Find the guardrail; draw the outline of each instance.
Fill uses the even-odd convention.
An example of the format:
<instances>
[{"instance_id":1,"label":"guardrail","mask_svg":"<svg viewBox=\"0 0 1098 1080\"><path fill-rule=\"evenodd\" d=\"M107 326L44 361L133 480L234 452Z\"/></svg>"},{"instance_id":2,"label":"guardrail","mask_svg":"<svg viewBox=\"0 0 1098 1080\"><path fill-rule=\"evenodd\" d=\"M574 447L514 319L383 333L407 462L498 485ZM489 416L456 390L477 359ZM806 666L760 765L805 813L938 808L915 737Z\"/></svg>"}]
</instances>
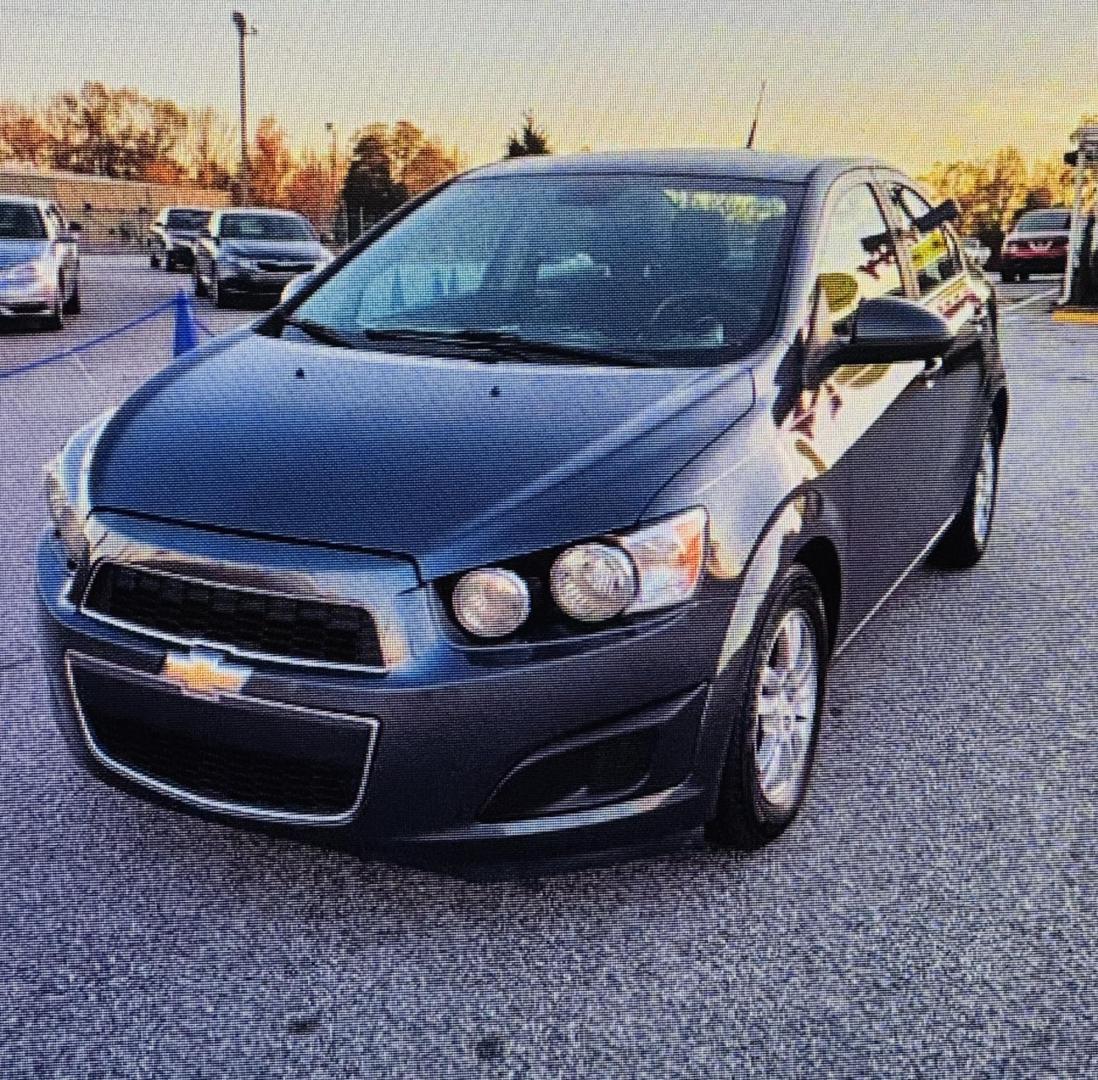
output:
<instances>
[{"instance_id":1,"label":"guardrail","mask_svg":"<svg viewBox=\"0 0 1098 1080\"><path fill-rule=\"evenodd\" d=\"M179 290L172 298L159 304L122 325L100 334L95 337L57 352L0 372L0 380L29 372L53 363L76 356L124 334L170 311L174 311L173 346L173 358L179 357L199 345L202 335L213 336L215 332L198 320L195 314L193 298L183 290Z\"/></svg>"}]
</instances>

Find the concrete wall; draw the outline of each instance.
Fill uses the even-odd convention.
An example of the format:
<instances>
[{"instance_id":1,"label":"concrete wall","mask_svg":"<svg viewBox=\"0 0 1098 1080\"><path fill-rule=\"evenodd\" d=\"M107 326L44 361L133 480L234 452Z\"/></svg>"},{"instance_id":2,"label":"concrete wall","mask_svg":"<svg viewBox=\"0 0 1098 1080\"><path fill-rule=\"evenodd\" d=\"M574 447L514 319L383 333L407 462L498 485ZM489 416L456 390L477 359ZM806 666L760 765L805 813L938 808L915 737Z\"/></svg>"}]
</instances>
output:
<instances>
[{"instance_id":1,"label":"concrete wall","mask_svg":"<svg viewBox=\"0 0 1098 1080\"><path fill-rule=\"evenodd\" d=\"M70 220L79 221L84 227L83 243L103 247L134 247L143 242L147 227L162 207L168 205L186 205L216 207L230 205L230 193L220 190L204 189L185 184L157 184L113 179L58 171L32 172L9 167L0 167L0 193L27 195L55 199Z\"/></svg>"}]
</instances>

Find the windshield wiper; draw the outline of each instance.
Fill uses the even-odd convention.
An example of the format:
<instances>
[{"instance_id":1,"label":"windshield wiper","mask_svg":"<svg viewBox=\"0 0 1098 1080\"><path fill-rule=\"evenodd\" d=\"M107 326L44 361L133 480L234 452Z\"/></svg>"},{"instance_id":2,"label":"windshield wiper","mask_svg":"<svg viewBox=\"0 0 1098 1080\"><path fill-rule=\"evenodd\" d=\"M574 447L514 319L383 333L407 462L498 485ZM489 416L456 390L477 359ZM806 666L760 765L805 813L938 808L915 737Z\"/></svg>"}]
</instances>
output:
<instances>
[{"instance_id":1,"label":"windshield wiper","mask_svg":"<svg viewBox=\"0 0 1098 1080\"><path fill-rule=\"evenodd\" d=\"M300 319L290 316L282 320L283 327L290 326L300 330L321 343L351 349L360 349L364 347L363 343L325 325L308 319Z\"/></svg>"},{"instance_id":2,"label":"windshield wiper","mask_svg":"<svg viewBox=\"0 0 1098 1080\"><path fill-rule=\"evenodd\" d=\"M362 334L370 341L402 341L447 344L457 343L494 350L511 358L528 359L532 357L562 363L571 363L581 360L619 365L644 367L650 366L636 356L608 350L528 338L510 331L486 329L454 328L425 329L406 327L365 329Z\"/></svg>"}]
</instances>

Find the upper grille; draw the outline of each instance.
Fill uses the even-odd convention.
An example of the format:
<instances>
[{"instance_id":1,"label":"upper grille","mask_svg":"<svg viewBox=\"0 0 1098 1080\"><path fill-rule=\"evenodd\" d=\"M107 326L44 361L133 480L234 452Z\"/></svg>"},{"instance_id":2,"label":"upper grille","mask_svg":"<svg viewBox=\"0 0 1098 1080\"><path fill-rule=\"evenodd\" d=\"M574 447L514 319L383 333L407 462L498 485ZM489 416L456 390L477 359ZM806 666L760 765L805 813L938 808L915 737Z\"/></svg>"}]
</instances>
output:
<instances>
[{"instance_id":1,"label":"upper grille","mask_svg":"<svg viewBox=\"0 0 1098 1080\"><path fill-rule=\"evenodd\" d=\"M350 604L272 594L108 562L97 567L84 600L84 609L127 625L184 642L199 641L253 655L334 665L379 668L384 662L375 623L368 611Z\"/></svg>"}]
</instances>

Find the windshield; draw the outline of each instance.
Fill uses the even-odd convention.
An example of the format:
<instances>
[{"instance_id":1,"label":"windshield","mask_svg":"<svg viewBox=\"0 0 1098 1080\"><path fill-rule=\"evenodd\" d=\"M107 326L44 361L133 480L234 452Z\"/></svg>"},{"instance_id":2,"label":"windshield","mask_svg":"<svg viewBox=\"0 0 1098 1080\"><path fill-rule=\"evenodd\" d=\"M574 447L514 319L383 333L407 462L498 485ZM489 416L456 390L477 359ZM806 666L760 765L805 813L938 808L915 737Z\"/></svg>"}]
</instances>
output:
<instances>
[{"instance_id":1,"label":"windshield","mask_svg":"<svg viewBox=\"0 0 1098 1080\"><path fill-rule=\"evenodd\" d=\"M294 216L266 214L241 214L222 215L220 227L220 235L222 239L279 240L307 241L314 239L310 226L302 219Z\"/></svg>"},{"instance_id":2,"label":"windshield","mask_svg":"<svg viewBox=\"0 0 1098 1080\"><path fill-rule=\"evenodd\" d=\"M1015 227L1017 232L1054 231L1069 231L1071 216L1069 212L1060 210L1047 210L1028 213L1020 218Z\"/></svg>"},{"instance_id":3,"label":"windshield","mask_svg":"<svg viewBox=\"0 0 1098 1080\"><path fill-rule=\"evenodd\" d=\"M189 209L173 209L167 213L166 226L171 229L199 231L205 227L209 218L209 211Z\"/></svg>"},{"instance_id":4,"label":"windshield","mask_svg":"<svg viewBox=\"0 0 1098 1080\"><path fill-rule=\"evenodd\" d=\"M656 365L711 365L741 356L772 330L801 188L736 179L638 175L576 176L559 175L474 179L452 184L374 241L298 307L293 316L353 341L395 329L424 333L503 334L525 341L621 355Z\"/></svg>"},{"instance_id":5,"label":"windshield","mask_svg":"<svg viewBox=\"0 0 1098 1080\"><path fill-rule=\"evenodd\" d=\"M45 226L39 213L33 206L15 203L0 203L0 239L26 239L39 240L47 238Z\"/></svg>"}]
</instances>

